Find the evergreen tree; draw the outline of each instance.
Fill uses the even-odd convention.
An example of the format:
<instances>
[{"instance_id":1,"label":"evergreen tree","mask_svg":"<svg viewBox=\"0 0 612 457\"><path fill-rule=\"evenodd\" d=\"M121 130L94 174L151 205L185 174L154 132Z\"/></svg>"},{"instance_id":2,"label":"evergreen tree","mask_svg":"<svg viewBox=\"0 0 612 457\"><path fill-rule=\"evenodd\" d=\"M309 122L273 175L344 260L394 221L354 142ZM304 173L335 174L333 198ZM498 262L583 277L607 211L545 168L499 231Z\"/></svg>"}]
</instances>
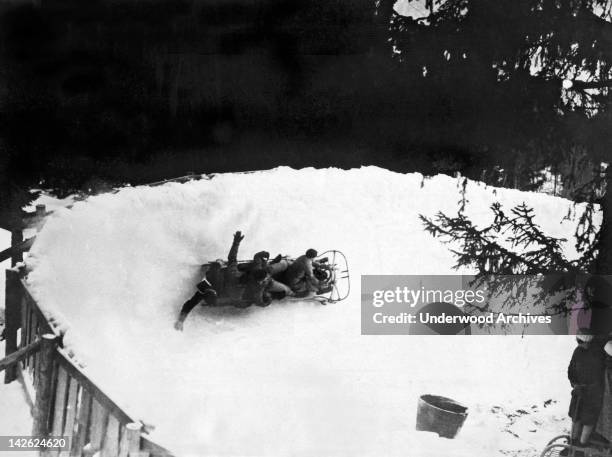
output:
<instances>
[{"instance_id":1,"label":"evergreen tree","mask_svg":"<svg viewBox=\"0 0 612 457\"><path fill-rule=\"evenodd\" d=\"M591 273L601 275L612 275L612 166L600 173L600 163L609 161L612 143L611 122L612 42L611 3L607 0L503 0L494 2L483 0L440 0L426 3L427 11L422 18L407 18L394 14L390 24L391 41L397 50L396 59L406 72L431 80L430 86L449 88L448 96L440 100L438 115L465 117L464 129L478 132L469 147L483 151L477 169L463 168L464 175L498 185L528 189L544 169L556 174L562 171L565 196L587 204L585 212L580 215L576 241L581 257L571 263L561 254L560 241L547 236L534 224L531 209L524 207L513 208L507 216L499 205L493 207L495 222L486 228L477 228L460 212L456 218L440 214L434 220L423 219L427 231L448 241L459 241L464 248L457 252L458 266L471 265L482 275L497 274ZM599 205L603 223L598 231L594 228L595 205Z\"/></svg>"}]
</instances>

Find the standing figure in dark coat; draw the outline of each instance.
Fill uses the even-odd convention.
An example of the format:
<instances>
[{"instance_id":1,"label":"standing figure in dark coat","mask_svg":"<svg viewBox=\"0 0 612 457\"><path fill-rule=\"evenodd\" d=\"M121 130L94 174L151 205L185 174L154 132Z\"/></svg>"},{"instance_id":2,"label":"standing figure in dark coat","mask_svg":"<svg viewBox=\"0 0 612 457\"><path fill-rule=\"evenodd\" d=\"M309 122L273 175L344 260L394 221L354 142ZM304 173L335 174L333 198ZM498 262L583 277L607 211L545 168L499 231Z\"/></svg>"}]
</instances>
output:
<instances>
[{"instance_id":1,"label":"standing figure in dark coat","mask_svg":"<svg viewBox=\"0 0 612 457\"><path fill-rule=\"evenodd\" d=\"M580 329L576 337L579 346L574 350L568 369L568 377L572 387L571 400L569 410L569 415L572 419L572 428L571 435L572 443L577 446L584 446L588 444L590 436L595 426L601 410L603 393L603 379L604 365L600 346L593 343L594 336L589 329Z\"/></svg>"},{"instance_id":2,"label":"standing figure in dark coat","mask_svg":"<svg viewBox=\"0 0 612 457\"><path fill-rule=\"evenodd\" d=\"M603 385L603 396L602 407L596 429L597 433L610 442L612 442L612 341L608 341L604 347L604 368L605 366Z\"/></svg>"}]
</instances>

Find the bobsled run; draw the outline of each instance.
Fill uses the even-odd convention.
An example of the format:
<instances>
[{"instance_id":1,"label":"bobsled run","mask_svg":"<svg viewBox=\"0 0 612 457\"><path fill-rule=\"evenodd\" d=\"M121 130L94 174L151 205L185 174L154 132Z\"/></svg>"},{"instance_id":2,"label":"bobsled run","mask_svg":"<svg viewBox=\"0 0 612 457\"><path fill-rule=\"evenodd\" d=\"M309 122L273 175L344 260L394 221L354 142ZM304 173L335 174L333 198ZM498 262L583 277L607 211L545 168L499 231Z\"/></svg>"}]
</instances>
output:
<instances>
[{"instance_id":1,"label":"bobsled run","mask_svg":"<svg viewBox=\"0 0 612 457\"><path fill-rule=\"evenodd\" d=\"M561 435L550 440L540 455L540 457L559 457L563 456L574 457L608 457L612 456L612 444L602 437L596 436L591 438L590 443L586 446L577 446L570 443L570 437L567 435Z\"/></svg>"},{"instance_id":2,"label":"bobsled run","mask_svg":"<svg viewBox=\"0 0 612 457\"><path fill-rule=\"evenodd\" d=\"M347 258L341 251L329 250L313 259L313 274L318 282L316 290L303 290L295 291L295 295L288 296L284 293L270 292L271 303L294 301L316 301L322 304L335 303L346 299L350 293L350 279ZM294 261L296 257L288 256L281 256L267 266L272 279L288 286L290 285L285 277L287 270L275 268L275 265L290 264ZM238 260L238 270L242 273L242 277L236 286L238 290L234 295L242 295L247 286L247 281L249 272L254 260ZM242 300L223 300L216 306L233 306L242 307L249 306L254 303L246 303ZM213 266L214 262L202 265L204 276Z\"/></svg>"}]
</instances>

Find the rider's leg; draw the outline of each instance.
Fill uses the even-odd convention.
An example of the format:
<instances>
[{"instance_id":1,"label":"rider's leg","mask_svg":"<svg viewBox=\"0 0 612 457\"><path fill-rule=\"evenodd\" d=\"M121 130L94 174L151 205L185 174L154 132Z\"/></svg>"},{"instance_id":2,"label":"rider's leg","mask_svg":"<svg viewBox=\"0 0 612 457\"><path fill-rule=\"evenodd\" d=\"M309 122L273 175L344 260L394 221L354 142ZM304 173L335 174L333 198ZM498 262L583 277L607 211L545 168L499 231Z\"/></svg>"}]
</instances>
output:
<instances>
[{"instance_id":1,"label":"rider's leg","mask_svg":"<svg viewBox=\"0 0 612 457\"><path fill-rule=\"evenodd\" d=\"M582 431L582 423L579 421L574 421L572 422L571 435L571 442L574 443L578 443L580 440L581 435Z\"/></svg>"},{"instance_id":2,"label":"rider's leg","mask_svg":"<svg viewBox=\"0 0 612 457\"><path fill-rule=\"evenodd\" d=\"M308 278L305 282L306 282L306 286L308 290L315 293L319 290L320 286L320 281L313 277L312 278Z\"/></svg>"},{"instance_id":3,"label":"rider's leg","mask_svg":"<svg viewBox=\"0 0 612 457\"><path fill-rule=\"evenodd\" d=\"M272 278L268 284L267 289L269 292L278 293L284 293L288 296L290 296L294 295L294 292L286 285L280 282L273 279Z\"/></svg>"},{"instance_id":4,"label":"rider's leg","mask_svg":"<svg viewBox=\"0 0 612 457\"><path fill-rule=\"evenodd\" d=\"M290 263L287 259L283 259L278 262L273 264L268 264L267 269L267 270L271 277L286 271Z\"/></svg>"},{"instance_id":5,"label":"rider's leg","mask_svg":"<svg viewBox=\"0 0 612 457\"><path fill-rule=\"evenodd\" d=\"M575 446L580 446L580 440L583 429L582 423L578 421L572 421L572 425L570 435L570 439L568 444ZM579 457L581 451L572 450L569 447L562 450L559 454L560 457L567 457L571 455L575 457Z\"/></svg>"}]
</instances>

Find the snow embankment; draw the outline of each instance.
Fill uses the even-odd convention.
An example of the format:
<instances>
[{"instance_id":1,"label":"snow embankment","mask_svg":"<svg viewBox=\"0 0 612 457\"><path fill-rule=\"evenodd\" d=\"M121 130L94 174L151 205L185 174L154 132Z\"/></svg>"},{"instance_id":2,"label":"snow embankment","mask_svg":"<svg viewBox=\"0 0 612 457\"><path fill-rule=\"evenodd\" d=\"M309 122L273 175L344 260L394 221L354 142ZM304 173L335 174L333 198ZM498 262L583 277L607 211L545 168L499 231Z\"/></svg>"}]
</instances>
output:
<instances>
[{"instance_id":1,"label":"snow embankment","mask_svg":"<svg viewBox=\"0 0 612 457\"><path fill-rule=\"evenodd\" d=\"M530 454L563 428L568 389L563 377L573 341L566 337L479 337L360 336L360 274L453 274L454 259L446 247L424 232L418 214L456 213L459 196L459 181L442 175L427 180L418 174L405 175L370 167L348 171L280 168L262 173L217 175L214 179L153 187L126 188L116 193L96 196L55 213L39 235L29 257L31 289L41 305L69 328L65 339L88 365L88 372L114 398L135 415L157 426L154 438L180 455L333 455L490 456L498 452ZM196 308L180 334L171 327L182 304L193 292L202 263L225 256L235 230L245 233L239 258L249 258L257 251L298 254L313 246L320 251L339 249L348 256L354 291L346 301L327 306L301 302L246 310ZM468 186L467 214L478 223L491 222L490 204L496 200L508 206L524 202L536 208L537 220L549 234L571 238L576 221L562 221L572 203L559 198L487 187L471 182ZM470 406L470 417L455 441L414 430L417 399L424 393L447 395Z\"/></svg>"}]
</instances>

